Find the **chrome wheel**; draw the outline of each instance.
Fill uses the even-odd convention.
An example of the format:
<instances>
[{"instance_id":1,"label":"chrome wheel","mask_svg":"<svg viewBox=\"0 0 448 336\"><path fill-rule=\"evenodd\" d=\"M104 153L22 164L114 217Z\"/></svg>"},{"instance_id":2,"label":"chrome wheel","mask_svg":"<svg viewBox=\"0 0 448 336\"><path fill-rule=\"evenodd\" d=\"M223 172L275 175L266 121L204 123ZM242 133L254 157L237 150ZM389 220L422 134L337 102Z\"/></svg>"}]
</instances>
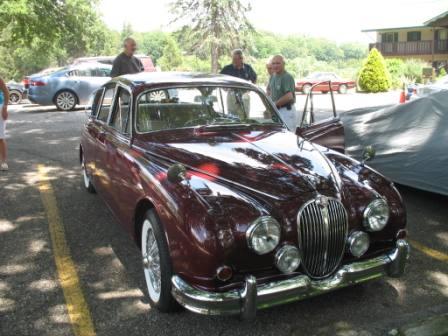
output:
<instances>
[{"instance_id":1,"label":"chrome wheel","mask_svg":"<svg viewBox=\"0 0 448 336\"><path fill-rule=\"evenodd\" d=\"M150 101L159 102L163 101L162 100L167 98L166 92L162 90L157 90L159 91L152 91L150 94Z\"/></svg>"},{"instance_id":2,"label":"chrome wheel","mask_svg":"<svg viewBox=\"0 0 448 336\"><path fill-rule=\"evenodd\" d=\"M83 178L84 186L89 193L95 193L95 189L92 183L89 174L88 176L87 168L85 162L84 157L83 155L81 165Z\"/></svg>"},{"instance_id":3,"label":"chrome wheel","mask_svg":"<svg viewBox=\"0 0 448 336\"><path fill-rule=\"evenodd\" d=\"M17 91L13 90L12 90L8 93L10 93L9 98L9 104L13 105L14 104L19 104L21 101L21 93Z\"/></svg>"},{"instance_id":4,"label":"chrome wheel","mask_svg":"<svg viewBox=\"0 0 448 336\"><path fill-rule=\"evenodd\" d=\"M82 162L82 169L84 184L84 185L87 190L90 186L90 179L88 175L87 174L86 168L84 160Z\"/></svg>"},{"instance_id":5,"label":"chrome wheel","mask_svg":"<svg viewBox=\"0 0 448 336\"><path fill-rule=\"evenodd\" d=\"M153 227L152 223L149 219L145 219L143 223L142 232L142 251L143 265L145 277L148 289L149 295L152 301L156 303L159 301L161 292L161 279L160 256L159 249Z\"/></svg>"},{"instance_id":6,"label":"chrome wheel","mask_svg":"<svg viewBox=\"0 0 448 336\"><path fill-rule=\"evenodd\" d=\"M71 92L67 91L63 91L58 94L56 98L56 106L60 109L66 111L72 110L75 107L76 103L76 99L75 95Z\"/></svg>"},{"instance_id":7,"label":"chrome wheel","mask_svg":"<svg viewBox=\"0 0 448 336\"><path fill-rule=\"evenodd\" d=\"M303 94L307 94L306 95L310 93L311 89L311 85L307 84L305 84L304 86L303 84L302 90Z\"/></svg>"},{"instance_id":8,"label":"chrome wheel","mask_svg":"<svg viewBox=\"0 0 448 336\"><path fill-rule=\"evenodd\" d=\"M343 84L344 85L340 85L339 88L339 90L338 90L340 94L346 94L348 90L347 86Z\"/></svg>"}]
</instances>

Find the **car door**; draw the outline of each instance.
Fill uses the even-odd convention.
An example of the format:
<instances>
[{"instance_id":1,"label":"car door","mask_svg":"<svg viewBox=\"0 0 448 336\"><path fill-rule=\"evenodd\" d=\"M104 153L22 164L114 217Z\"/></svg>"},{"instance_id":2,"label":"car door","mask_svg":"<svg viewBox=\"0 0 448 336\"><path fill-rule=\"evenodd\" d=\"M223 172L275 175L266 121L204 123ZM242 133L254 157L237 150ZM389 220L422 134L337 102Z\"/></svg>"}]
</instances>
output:
<instances>
[{"instance_id":1,"label":"car door","mask_svg":"<svg viewBox=\"0 0 448 336\"><path fill-rule=\"evenodd\" d=\"M111 83L105 87L104 92L98 114L94 124L92 127L92 134L94 134L95 144L94 149L95 153L94 157L95 163L95 169L93 174L94 184L98 192L102 195L106 202L110 205L111 201L111 178L108 173L110 164L107 160L108 158L107 152L109 149L107 145L106 138L109 128L108 124L113 105L115 95L116 83Z\"/></svg>"},{"instance_id":2,"label":"car door","mask_svg":"<svg viewBox=\"0 0 448 336\"><path fill-rule=\"evenodd\" d=\"M345 135L343 125L336 111L333 90L331 90L331 81L326 82L326 88L330 93L329 98L331 101L331 110L326 109L316 110L313 98L313 90L311 90L306 99L301 121L296 130L297 135L307 140L332 149L344 153L345 149ZM325 83L317 83L316 86L323 86Z\"/></svg>"},{"instance_id":3,"label":"car door","mask_svg":"<svg viewBox=\"0 0 448 336\"><path fill-rule=\"evenodd\" d=\"M88 115L89 120L85 125L83 131L82 144L83 156L88 172L94 172L96 168L95 163L95 159L97 147L97 139L99 131L99 126L97 120L98 115L102 101L105 88L101 88L92 95L91 103L86 107L86 113L90 108L90 112Z\"/></svg>"},{"instance_id":4,"label":"car door","mask_svg":"<svg viewBox=\"0 0 448 336\"><path fill-rule=\"evenodd\" d=\"M142 191L139 187L139 168L134 161L131 152L131 118L132 96L130 90L122 86L118 86L111 116L105 138L106 154L106 163L107 175L110 177L111 203L113 211L121 223L130 227L136 202L139 198Z\"/></svg>"}]
</instances>

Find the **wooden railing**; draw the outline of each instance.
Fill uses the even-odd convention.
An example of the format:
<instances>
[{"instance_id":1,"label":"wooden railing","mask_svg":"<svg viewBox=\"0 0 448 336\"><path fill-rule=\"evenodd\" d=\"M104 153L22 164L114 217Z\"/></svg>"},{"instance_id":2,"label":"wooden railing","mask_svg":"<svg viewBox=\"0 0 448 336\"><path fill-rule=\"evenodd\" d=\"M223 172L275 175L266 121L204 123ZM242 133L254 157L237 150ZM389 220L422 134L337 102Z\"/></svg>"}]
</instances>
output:
<instances>
[{"instance_id":1,"label":"wooden railing","mask_svg":"<svg viewBox=\"0 0 448 336\"><path fill-rule=\"evenodd\" d=\"M441 40L437 41L427 40L422 41L408 42L401 42L379 43L373 43L369 45L369 49L376 48L384 55L388 56L395 55L399 56L404 55L428 55L432 54L433 50L433 43L435 43L434 47L434 53L448 53L448 40Z\"/></svg>"}]
</instances>

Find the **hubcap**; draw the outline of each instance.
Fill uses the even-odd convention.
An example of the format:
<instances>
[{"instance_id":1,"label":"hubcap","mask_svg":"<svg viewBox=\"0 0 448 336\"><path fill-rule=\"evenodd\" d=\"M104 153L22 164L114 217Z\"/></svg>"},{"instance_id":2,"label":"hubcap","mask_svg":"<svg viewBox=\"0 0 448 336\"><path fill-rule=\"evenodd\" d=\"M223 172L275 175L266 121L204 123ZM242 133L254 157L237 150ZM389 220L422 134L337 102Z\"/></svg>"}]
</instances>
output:
<instances>
[{"instance_id":1,"label":"hubcap","mask_svg":"<svg viewBox=\"0 0 448 336\"><path fill-rule=\"evenodd\" d=\"M18 102L20 98L19 99L19 95L15 93L11 93L10 96L10 102L14 104Z\"/></svg>"},{"instance_id":2,"label":"hubcap","mask_svg":"<svg viewBox=\"0 0 448 336\"><path fill-rule=\"evenodd\" d=\"M142 231L142 259L144 272L149 294L151 299L155 302L158 302L160 298L161 286L161 278L160 261L159 250L156 239L151 222L147 219L144 220Z\"/></svg>"},{"instance_id":3,"label":"hubcap","mask_svg":"<svg viewBox=\"0 0 448 336\"><path fill-rule=\"evenodd\" d=\"M57 96L57 100L56 100L58 107L59 107L64 110L69 110L73 108L75 104L75 98L73 94L69 92L62 92Z\"/></svg>"}]
</instances>

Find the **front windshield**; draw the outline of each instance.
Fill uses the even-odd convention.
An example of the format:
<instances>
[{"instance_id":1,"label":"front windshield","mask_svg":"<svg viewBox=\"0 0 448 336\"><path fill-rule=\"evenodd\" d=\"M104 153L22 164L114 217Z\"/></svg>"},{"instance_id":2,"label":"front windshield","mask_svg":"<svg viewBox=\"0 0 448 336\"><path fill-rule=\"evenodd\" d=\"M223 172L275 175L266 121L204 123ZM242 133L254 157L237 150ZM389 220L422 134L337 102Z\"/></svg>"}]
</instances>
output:
<instances>
[{"instance_id":1,"label":"front windshield","mask_svg":"<svg viewBox=\"0 0 448 336\"><path fill-rule=\"evenodd\" d=\"M283 125L274 110L257 91L240 88L208 86L199 86L197 87L183 87L149 91L140 96L137 107L136 124L137 131L143 133L147 132L191 127L225 125L252 124L272 124Z\"/></svg>"}]
</instances>

